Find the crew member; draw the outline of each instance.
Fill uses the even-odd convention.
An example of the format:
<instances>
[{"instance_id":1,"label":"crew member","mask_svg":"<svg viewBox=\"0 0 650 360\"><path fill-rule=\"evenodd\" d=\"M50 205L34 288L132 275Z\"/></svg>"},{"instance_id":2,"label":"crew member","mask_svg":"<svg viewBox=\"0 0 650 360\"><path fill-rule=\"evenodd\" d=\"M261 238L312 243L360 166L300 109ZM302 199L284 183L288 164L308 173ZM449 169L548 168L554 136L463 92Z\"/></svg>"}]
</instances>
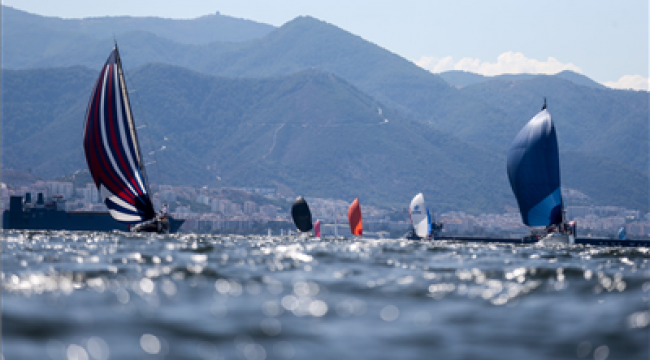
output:
<instances>
[{"instance_id":1,"label":"crew member","mask_svg":"<svg viewBox=\"0 0 650 360\"><path fill-rule=\"evenodd\" d=\"M158 213L158 217L161 218L161 219L166 217L168 212L168 206L165 202L162 207Z\"/></svg>"}]
</instances>

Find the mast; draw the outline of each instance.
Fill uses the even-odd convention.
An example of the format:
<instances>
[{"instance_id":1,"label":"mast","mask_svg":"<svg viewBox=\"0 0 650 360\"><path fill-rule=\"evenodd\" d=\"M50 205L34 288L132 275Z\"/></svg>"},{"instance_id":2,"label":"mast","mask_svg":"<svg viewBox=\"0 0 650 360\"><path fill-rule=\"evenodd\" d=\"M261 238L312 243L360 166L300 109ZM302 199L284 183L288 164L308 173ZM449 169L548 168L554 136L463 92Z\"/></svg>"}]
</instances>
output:
<instances>
[{"instance_id":1,"label":"mast","mask_svg":"<svg viewBox=\"0 0 650 360\"><path fill-rule=\"evenodd\" d=\"M336 217L335 220L334 235L338 237L338 217Z\"/></svg>"},{"instance_id":2,"label":"mast","mask_svg":"<svg viewBox=\"0 0 650 360\"><path fill-rule=\"evenodd\" d=\"M119 77L122 84L122 96L124 100L127 111L127 120L133 141L134 141L137 160L139 168L144 178L144 182L145 188L148 194L150 194L148 179L144 163L142 156L138 138L134 123L132 111L128 94L127 87L123 72L121 60L119 53L118 47L115 41L115 46Z\"/></svg>"}]
</instances>

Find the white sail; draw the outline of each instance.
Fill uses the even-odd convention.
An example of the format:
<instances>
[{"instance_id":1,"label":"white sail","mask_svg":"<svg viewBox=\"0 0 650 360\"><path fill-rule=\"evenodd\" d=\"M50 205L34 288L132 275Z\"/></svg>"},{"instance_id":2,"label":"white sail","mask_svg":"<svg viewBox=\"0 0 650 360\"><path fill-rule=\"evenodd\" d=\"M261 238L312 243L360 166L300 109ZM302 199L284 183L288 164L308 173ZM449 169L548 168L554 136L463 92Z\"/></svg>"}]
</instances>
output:
<instances>
[{"instance_id":1,"label":"white sail","mask_svg":"<svg viewBox=\"0 0 650 360\"><path fill-rule=\"evenodd\" d=\"M424 198L422 193L418 193L413 199L410 205L409 209L409 213L415 232L419 237L424 238L428 237L431 232L431 222L428 210L425 203Z\"/></svg>"}]
</instances>

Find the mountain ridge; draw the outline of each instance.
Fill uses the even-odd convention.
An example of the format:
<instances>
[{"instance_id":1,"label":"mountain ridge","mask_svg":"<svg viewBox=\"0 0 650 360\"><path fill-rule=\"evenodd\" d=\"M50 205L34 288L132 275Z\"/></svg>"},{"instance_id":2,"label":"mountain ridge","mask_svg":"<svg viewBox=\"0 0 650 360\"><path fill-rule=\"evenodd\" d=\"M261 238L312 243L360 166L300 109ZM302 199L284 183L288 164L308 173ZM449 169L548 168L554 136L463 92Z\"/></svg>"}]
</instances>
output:
<instances>
[{"instance_id":1,"label":"mountain ridge","mask_svg":"<svg viewBox=\"0 0 650 360\"><path fill-rule=\"evenodd\" d=\"M501 135L510 134L519 127L516 122L530 117L523 112L515 112L501 104L521 103L520 96L511 92L507 99L494 98L489 91L475 91L489 88L498 91L510 86L524 88L527 93L536 92L539 102L544 96L561 98L583 93L598 101L590 101L596 105L605 98L615 98L624 106L617 106L625 112L625 129L636 128L632 146L619 129L611 134L619 133L616 139L609 139L603 143L592 143L591 147L578 147L573 144L588 144L592 137L573 130L568 141L561 141L568 150L589 151L608 156L615 155L617 160L629 163L642 171L647 170L647 152L629 152L622 149L631 147L638 150L648 141L639 137L644 131L645 112L639 110L633 114L626 110L640 104L647 107L647 100L631 92L601 88L563 86L563 94L554 94L557 88L542 92L529 89L541 79L549 79L548 75L519 75L526 80L512 82L496 81L481 82L458 89L449 85L441 78L390 52L330 24L311 17L299 17L272 31L264 38L238 43L213 43L203 46L181 44L144 32L132 32L119 44L123 54L128 60L127 69L138 66L152 59L218 76L254 78L285 75L308 68L317 68L332 72L344 78L383 104L411 118L427 123L472 143L481 142L505 144L510 142ZM83 44L84 49L51 56L40 65L63 63L67 65L83 63L98 67L103 61L106 47L98 43L94 45ZM588 108L575 104L566 115L576 124L593 115ZM574 73L564 72L551 77L576 84ZM81 53L79 57L69 56L69 53ZM605 97L597 91L609 91ZM75 41L72 47L84 41ZM610 111L599 106L605 113ZM500 128L506 131L493 131Z\"/></svg>"},{"instance_id":2,"label":"mountain ridge","mask_svg":"<svg viewBox=\"0 0 650 360\"><path fill-rule=\"evenodd\" d=\"M532 74L528 73L516 74L505 74L490 76L483 75L476 73L460 70L451 70L436 74L452 85L460 88L489 81L520 81L529 80L541 76L549 76L545 74ZM568 70L563 70L563 71L550 75L570 81L576 84L591 87L597 89L606 89L607 87L595 81L584 75Z\"/></svg>"},{"instance_id":3,"label":"mountain ridge","mask_svg":"<svg viewBox=\"0 0 650 360\"><path fill-rule=\"evenodd\" d=\"M595 88L576 84L575 80L543 75L515 81L507 80L481 82L458 89L442 79L391 52L331 24L309 17L300 17L268 33L265 37L239 42L214 42L204 45L181 44L146 31L131 31L118 40L126 66L127 80L136 104L139 98L147 99L144 114L167 109L153 117L152 126L161 117L177 114L178 119L192 118L206 126L206 119L217 122L223 118L238 119L237 124L260 125L243 121L249 119L318 116L317 108L334 118L345 116L344 109L363 117L383 112L390 128L397 122L417 130L412 137L402 136L403 146L424 143L433 163L451 167L450 179L462 174L482 179L482 175L447 162L452 156L439 148L447 142L455 144L467 163L476 167L477 160L461 148L492 154L494 158L482 160L499 170L499 159L520 128L539 110L543 97L548 97L550 110L557 126L561 152L608 159L593 164L604 163L610 175L614 167L648 175L648 100L647 93ZM21 155L27 163L39 160L40 155L29 149L27 143L57 143L69 160L61 162L70 169L57 169L55 163L43 164L39 171L75 171L81 162L74 149L64 146L75 141L66 133L76 126L65 122L65 117L81 116L97 71L77 70L77 81L87 81L86 86L66 77L51 82L50 89L29 89L24 86L47 87L37 81L40 73L27 71L22 82L3 81L4 101L21 92L32 95L2 105L7 119L29 125L5 138L4 153L9 160ZM274 158L298 143L300 139L283 138L288 134L300 135L301 125L279 127L282 122L276 122L271 132L260 128L258 136L268 142L261 144L239 133L218 150L233 157L250 156L269 177L288 184L296 174L286 167L294 160L314 172L313 165L295 154ZM30 34L42 56L32 59L27 52L15 53L11 41L13 28L9 27L9 41L3 41L5 55L26 59L43 67L80 64L99 70L114 39L97 40L77 32L65 40L51 34L43 37L37 32ZM160 83L130 81L146 68L167 72L176 67L186 67L197 73L188 76L196 85L175 77L168 81L161 75L148 75ZM181 161L176 167L196 182L217 175L201 169L212 164ZM504 204L508 191L497 178L504 174L489 168L491 178L479 190L490 193L489 185L498 188L495 203ZM298 86L299 80L290 76L304 71L313 81L313 87L299 85L305 93L284 97L290 89L270 91L270 86ZM237 148L253 142L268 152L272 139L278 141L264 162L258 159L266 155L252 148L240 152ZM484 195L479 194L481 204L472 204L466 199L457 199L462 206L485 208L492 206ZM400 160L417 170L424 165L410 162L402 149L398 149ZM207 148L211 141L193 139L188 134L181 140L189 144L194 141ZM247 177L246 170L233 164L223 167ZM41 92L60 88L60 93L38 100ZM177 148L179 159L195 156L183 148ZM359 157L360 163L385 164L377 159ZM356 165L348 162L345 167L347 176L352 176ZM183 122L170 122L167 128L183 130ZM219 124L225 132L236 131L235 124ZM332 175L333 182L325 187L340 186L342 178ZM334 78L328 89L318 78ZM16 141L27 139L22 150L13 147ZM372 167L361 171L381 177ZM40 126L54 134L64 133L54 137L40 131ZM459 189L448 189L435 193L441 196ZM335 132L316 129L329 136L335 136ZM174 65L151 65L152 60ZM356 99L356 105L350 105L346 96ZM647 199L647 194L637 193L639 200ZM355 128L356 135L361 138L365 133ZM194 87L204 88L205 93L195 92ZM407 191L403 189L387 187L391 191ZM324 95L322 104L318 104L319 94ZM399 168L395 167L392 173L396 178ZM279 104L284 104L289 110L280 109ZM369 148L375 145L363 139Z\"/></svg>"},{"instance_id":4,"label":"mountain ridge","mask_svg":"<svg viewBox=\"0 0 650 360\"><path fill-rule=\"evenodd\" d=\"M206 44L217 41L226 42L240 42L262 37L274 29L274 26L257 22L251 20L222 15L218 12L189 19L177 19L154 17L118 16L91 17L77 19L42 16L8 6L2 5L3 22L6 28L17 28L21 31L31 28L53 32L66 32L83 34L95 39L103 39L131 31L146 31L182 44Z\"/></svg>"},{"instance_id":5,"label":"mountain ridge","mask_svg":"<svg viewBox=\"0 0 650 360\"><path fill-rule=\"evenodd\" d=\"M153 158L146 158L146 162L157 161L148 171L157 183L200 186L286 186L297 192L319 197L346 198L360 197L367 203L398 206L407 202L414 193L425 191L434 202L437 210L464 210L470 212L500 211L505 206L515 206L505 172L505 153L493 147L472 145L433 127L410 119L378 102L339 76L319 69L309 69L287 76L258 79L236 79L213 76L174 66L159 63L146 65L129 72L128 80L137 126L145 125L151 141L141 140L144 155L158 149ZM3 148L3 166L24 170L31 167L35 174L47 177L64 175L86 167L81 144L84 111L97 71L81 67L70 67L65 69L3 70L4 87L3 130L8 141ZM641 185L648 178L634 170L589 154L567 155L562 151L564 185L578 189L602 204L621 204L645 210L647 194ZM587 184L583 163L594 164L608 176L617 171L620 176L607 180L607 187L593 180ZM25 122L32 125L28 130L20 128ZM623 189L614 193L612 184Z\"/></svg>"}]
</instances>

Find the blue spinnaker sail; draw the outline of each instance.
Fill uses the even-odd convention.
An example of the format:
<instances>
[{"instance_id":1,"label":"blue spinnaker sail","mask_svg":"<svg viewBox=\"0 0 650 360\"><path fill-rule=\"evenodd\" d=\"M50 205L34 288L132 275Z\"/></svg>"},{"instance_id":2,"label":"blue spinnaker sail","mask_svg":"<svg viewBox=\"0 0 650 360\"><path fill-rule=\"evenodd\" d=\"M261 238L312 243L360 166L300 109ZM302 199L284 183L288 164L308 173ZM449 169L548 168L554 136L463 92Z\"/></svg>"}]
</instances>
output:
<instances>
[{"instance_id":1,"label":"blue spinnaker sail","mask_svg":"<svg viewBox=\"0 0 650 360\"><path fill-rule=\"evenodd\" d=\"M507 172L511 186L518 203L523 222L529 226L546 226L562 223L562 211L563 207L560 184L560 169L558 145L555 128L548 111L544 108L541 112L536 115L517 135L510 148L507 161Z\"/></svg>"},{"instance_id":2,"label":"blue spinnaker sail","mask_svg":"<svg viewBox=\"0 0 650 360\"><path fill-rule=\"evenodd\" d=\"M85 123L83 144L88 167L101 196L113 217L118 221L129 224L135 224L154 218L155 214L144 174L144 165L140 154L118 51L116 47L111 53L100 73L88 104Z\"/></svg>"}]
</instances>

